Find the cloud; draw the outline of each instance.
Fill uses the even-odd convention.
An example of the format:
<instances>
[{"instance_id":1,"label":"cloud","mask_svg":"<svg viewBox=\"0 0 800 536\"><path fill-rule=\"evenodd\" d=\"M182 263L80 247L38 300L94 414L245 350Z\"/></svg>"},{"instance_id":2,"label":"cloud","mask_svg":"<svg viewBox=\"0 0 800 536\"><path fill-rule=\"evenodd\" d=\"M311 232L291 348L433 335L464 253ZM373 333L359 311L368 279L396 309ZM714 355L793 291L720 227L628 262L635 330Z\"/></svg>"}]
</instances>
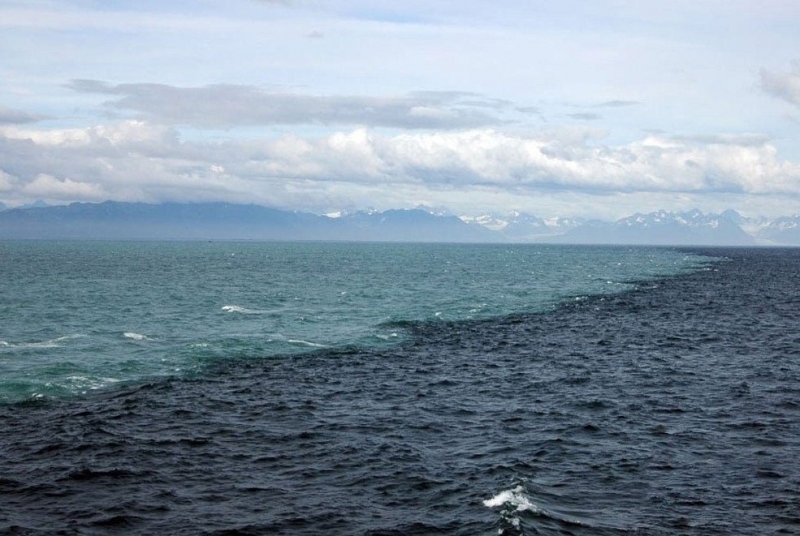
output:
<instances>
[{"instance_id":1,"label":"cloud","mask_svg":"<svg viewBox=\"0 0 800 536\"><path fill-rule=\"evenodd\" d=\"M19 182L17 178L9 174L2 170L0 170L0 193L7 193L11 192L15 189Z\"/></svg>"},{"instance_id":2,"label":"cloud","mask_svg":"<svg viewBox=\"0 0 800 536\"><path fill-rule=\"evenodd\" d=\"M800 60L796 60L792 62L791 70L788 72L775 72L765 69L761 69L760 74L760 84L762 89L769 94L796 106L800 106Z\"/></svg>"},{"instance_id":3,"label":"cloud","mask_svg":"<svg viewBox=\"0 0 800 536\"><path fill-rule=\"evenodd\" d=\"M637 101L619 100L611 100L595 104L588 104L578 105L574 104L566 106L573 108L578 108L586 111L567 113L566 116L572 119L583 121L597 121L603 119L603 116L595 111L587 111L590 110L595 110L603 108L619 108L637 106L641 103Z\"/></svg>"},{"instance_id":4,"label":"cloud","mask_svg":"<svg viewBox=\"0 0 800 536\"><path fill-rule=\"evenodd\" d=\"M156 84L129 84L111 85L97 80L74 80L67 86L78 92L102 94L117 97L105 104L116 109L137 112L148 120L170 124L210 128L222 128L234 126L315 124L320 125L359 125L417 129L460 129L481 127L502 123L500 119L485 112L486 108L499 108L500 101L478 100L475 95L455 92L417 92L404 97L321 96L281 92L268 92L252 86L234 85L214 85L190 88Z\"/></svg>"},{"instance_id":5,"label":"cloud","mask_svg":"<svg viewBox=\"0 0 800 536\"><path fill-rule=\"evenodd\" d=\"M602 116L598 114L594 113L587 113L575 113L567 114L570 118L579 120L590 121L598 120L602 118Z\"/></svg>"},{"instance_id":6,"label":"cloud","mask_svg":"<svg viewBox=\"0 0 800 536\"><path fill-rule=\"evenodd\" d=\"M762 134L719 134L717 135L671 136L670 139L686 144L697 145L727 145L747 147L748 146L762 146L770 142L770 138Z\"/></svg>"},{"instance_id":7,"label":"cloud","mask_svg":"<svg viewBox=\"0 0 800 536\"><path fill-rule=\"evenodd\" d=\"M460 131L412 132L384 136L367 127L337 132L322 138L304 138L293 134L274 139L231 140L220 143L181 140L174 129L141 121L125 121L83 129L50 129L0 127L0 190L5 201L23 201L40 198L50 201L96 201L104 199L135 201L213 201L254 202L296 209L321 210L379 205L383 208L447 203L448 199L472 199L473 205L490 194L517 203L551 196L688 195L713 197L751 194L800 199L800 165L782 159L768 139L754 135L672 138L654 134L623 145L604 145L588 130L550 131L527 137L486 129Z\"/></svg>"},{"instance_id":8,"label":"cloud","mask_svg":"<svg viewBox=\"0 0 800 536\"><path fill-rule=\"evenodd\" d=\"M603 107L614 108L636 106L642 103L637 101L623 100L611 100L596 105L596 107Z\"/></svg>"},{"instance_id":9,"label":"cloud","mask_svg":"<svg viewBox=\"0 0 800 536\"><path fill-rule=\"evenodd\" d=\"M106 193L101 185L86 182L76 181L67 178L60 180L53 176L46 174L39 174L34 179L23 186L21 192L31 197L40 198L45 197L51 200L71 200L78 199L90 201L101 201L106 199L108 194Z\"/></svg>"},{"instance_id":10,"label":"cloud","mask_svg":"<svg viewBox=\"0 0 800 536\"><path fill-rule=\"evenodd\" d=\"M41 115L29 114L29 113L0 106L0 125L7 124L23 124L37 122L47 118Z\"/></svg>"}]
</instances>

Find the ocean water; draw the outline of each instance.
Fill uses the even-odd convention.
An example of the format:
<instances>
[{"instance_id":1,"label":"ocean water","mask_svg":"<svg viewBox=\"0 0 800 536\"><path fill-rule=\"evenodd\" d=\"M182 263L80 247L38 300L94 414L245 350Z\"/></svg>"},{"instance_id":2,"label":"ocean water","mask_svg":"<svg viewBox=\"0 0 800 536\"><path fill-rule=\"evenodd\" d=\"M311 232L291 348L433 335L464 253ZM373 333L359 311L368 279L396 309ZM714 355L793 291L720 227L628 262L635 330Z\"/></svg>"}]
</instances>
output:
<instances>
[{"instance_id":1,"label":"ocean water","mask_svg":"<svg viewBox=\"0 0 800 536\"><path fill-rule=\"evenodd\" d=\"M779 249L681 250L646 248L410 244L2 242L0 254L0 532L86 534L737 534L798 533L800 524L800 251Z\"/></svg>"},{"instance_id":2,"label":"ocean water","mask_svg":"<svg viewBox=\"0 0 800 536\"><path fill-rule=\"evenodd\" d=\"M116 384L158 377L203 374L208 365L223 360L287 356L317 349L370 348L396 344L409 336L409 323L471 320L542 311L556 306L563 300L630 289L634 281L691 270L704 264L707 259L667 250L441 245L314 243L29 242L0 242L0 402L13 402L30 398L80 395Z\"/></svg>"}]
</instances>

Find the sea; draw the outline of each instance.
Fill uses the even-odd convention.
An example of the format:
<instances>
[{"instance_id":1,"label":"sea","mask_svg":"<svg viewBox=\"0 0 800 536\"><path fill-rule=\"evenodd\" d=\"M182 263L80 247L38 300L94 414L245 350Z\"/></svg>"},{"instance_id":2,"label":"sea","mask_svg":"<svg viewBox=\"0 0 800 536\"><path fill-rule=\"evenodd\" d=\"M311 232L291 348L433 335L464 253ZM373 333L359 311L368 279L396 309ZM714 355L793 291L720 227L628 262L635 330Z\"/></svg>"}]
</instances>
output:
<instances>
[{"instance_id":1,"label":"sea","mask_svg":"<svg viewBox=\"0 0 800 536\"><path fill-rule=\"evenodd\" d=\"M687 248L369 243L5 241L0 242L0 534L575 535L800 534L800 248Z\"/></svg>"}]
</instances>

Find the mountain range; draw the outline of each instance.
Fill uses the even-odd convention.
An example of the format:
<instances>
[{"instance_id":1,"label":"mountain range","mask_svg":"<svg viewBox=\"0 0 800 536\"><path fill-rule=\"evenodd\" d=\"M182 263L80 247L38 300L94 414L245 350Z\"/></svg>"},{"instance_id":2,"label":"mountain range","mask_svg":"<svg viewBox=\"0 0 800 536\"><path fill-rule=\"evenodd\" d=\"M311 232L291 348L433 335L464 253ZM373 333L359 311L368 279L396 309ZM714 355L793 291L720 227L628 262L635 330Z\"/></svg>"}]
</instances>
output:
<instances>
[{"instance_id":1,"label":"mountain range","mask_svg":"<svg viewBox=\"0 0 800 536\"><path fill-rule=\"evenodd\" d=\"M440 216L421 210L391 210L383 212L359 212L338 217L321 216L305 212L287 211L255 205L220 203L168 203L160 204L126 203L108 201L99 204L81 203L60 206L20 208L0 211L0 239L91 239L222 240L227 239L250 240L308 240L375 241L464 242L491 242L501 238L485 228L468 225L455 216Z\"/></svg>"},{"instance_id":2,"label":"mountain range","mask_svg":"<svg viewBox=\"0 0 800 536\"><path fill-rule=\"evenodd\" d=\"M543 218L519 212L465 217L422 209L354 212L325 215L275 209L261 206L224 203L173 203L153 204L106 201L102 203L76 203L58 206L47 206L42 203L11 209L0 206L0 239L95 239L222 240L226 239L263 240L403 241L408 242L488 242L649 245L701 245L724 246L779 245L800 246L800 215L769 220L745 218L733 210L706 214L700 211L639 213L614 221L588 220L569 218Z\"/></svg>"}]
</instances>

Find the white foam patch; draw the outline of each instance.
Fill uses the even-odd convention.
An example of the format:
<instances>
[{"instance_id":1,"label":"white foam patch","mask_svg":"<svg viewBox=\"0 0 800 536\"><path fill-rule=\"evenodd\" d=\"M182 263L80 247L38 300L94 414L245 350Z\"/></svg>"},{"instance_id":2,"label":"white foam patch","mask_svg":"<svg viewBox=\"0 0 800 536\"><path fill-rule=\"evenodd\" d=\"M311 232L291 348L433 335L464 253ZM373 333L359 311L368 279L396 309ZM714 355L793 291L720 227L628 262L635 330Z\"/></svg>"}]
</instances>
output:
<instances>
[{"instance_id":1,"label":"white foam patch","mask_svg":"<svg viewBox=\"0 0 800 536\"><path fill-rule=\"evenodd\" d=\"M311 347L320 348L325 348L326 346L322 344L315 343L303 340L293 339L288 339L286 342L293 344Z\"/></svg>"},{"instance_id":2,"label":"white foam patch","mask_svg":"<svg viewBox=\"0 0 800 536\"><path fill-rule=\"evenodd\" d=\"M49 340L36 342L10 343L6 341L0 341L0 348L21 349L42 349L57 348L61 347L63 342L73 339L85 337L81 334L76 334L72 335L64 336Z\"/></svg>"},{"instance_id":3,"label":"white foam patch","mask_svg":"<svg viewBox=\"0 0 800 536\"><path fill-rule=\"evenodd\" d=\"M251 314L265 314L267 311L252 309L250 309L236 305L224 305L221 309L226 312L230 313Z\"/></svg>"},{"instance_id":4,"label":"white foam patch","mask_svg":"<svg viewBox=\"0 0 800 536\"><path fill-rule=\"evenodd\" d=\"M126 332L122 335L126 338L132 339L137 341L150 340L150 338L145 335L133 332Z\"/></svg>"},{"instance_id":5,"label":"white foam patch","mask_svg":"<svg viewBox=\"0 0 800 536\"><path fill-rule=\"evenodd\" d=\"M44 349L57 348L62 347L57 342L53 341L44 341L42 342L24 343L20 343L14 346L17 348L23 348Z\"/></svg>"},{"instance_id":6,"label":"white foam patch","mask_svg":"<svg viewBox=\"0 0 800 536\"><path fill-rule=\"evenodd\" d=\"M65 378L68 388L72 390L80 390L85 393L87 389L90 390L95 390L102 389L110 385L120 382L120 379L108 377L90 377L78 375L73 375Z\"/></svg>"},{"instance_id":7,"label":"white foam patch","mask_svg":"<svg viewBox=\"0 0 800 536\"><path fill-rule=\"evenodd\" d=\"M56 342L60 342L74 339L83 338L86 336L82 334L73 334L71 335L63 336L55 339L52 341Z\"/></svg>"},{"instance_id":8,"label":"white foam patch","mask_svg":"<svg viewBox=\"0 0 800 536\"><path fill-rule=\"evenodd\" d=\"M518 486L511 490L506 490L501 492L489 499L483 501L484 506L491 508L504 507L512 507L517 512L529 511L541 513L541 509L535 504L524 494L524 490L522 486Z\"/></svg>"},{"instance_id":9,"label":"white foam patch","mask_svg":"<svg viewBox=\"0 0 800 536\"><path fill-rule=\"evenodd\" d=\"M397 332L391 332L393 333L385 334L376 334L375 336L380 339L386 341L390 340L399 336Z\"/></svg>"}]
</instances>

